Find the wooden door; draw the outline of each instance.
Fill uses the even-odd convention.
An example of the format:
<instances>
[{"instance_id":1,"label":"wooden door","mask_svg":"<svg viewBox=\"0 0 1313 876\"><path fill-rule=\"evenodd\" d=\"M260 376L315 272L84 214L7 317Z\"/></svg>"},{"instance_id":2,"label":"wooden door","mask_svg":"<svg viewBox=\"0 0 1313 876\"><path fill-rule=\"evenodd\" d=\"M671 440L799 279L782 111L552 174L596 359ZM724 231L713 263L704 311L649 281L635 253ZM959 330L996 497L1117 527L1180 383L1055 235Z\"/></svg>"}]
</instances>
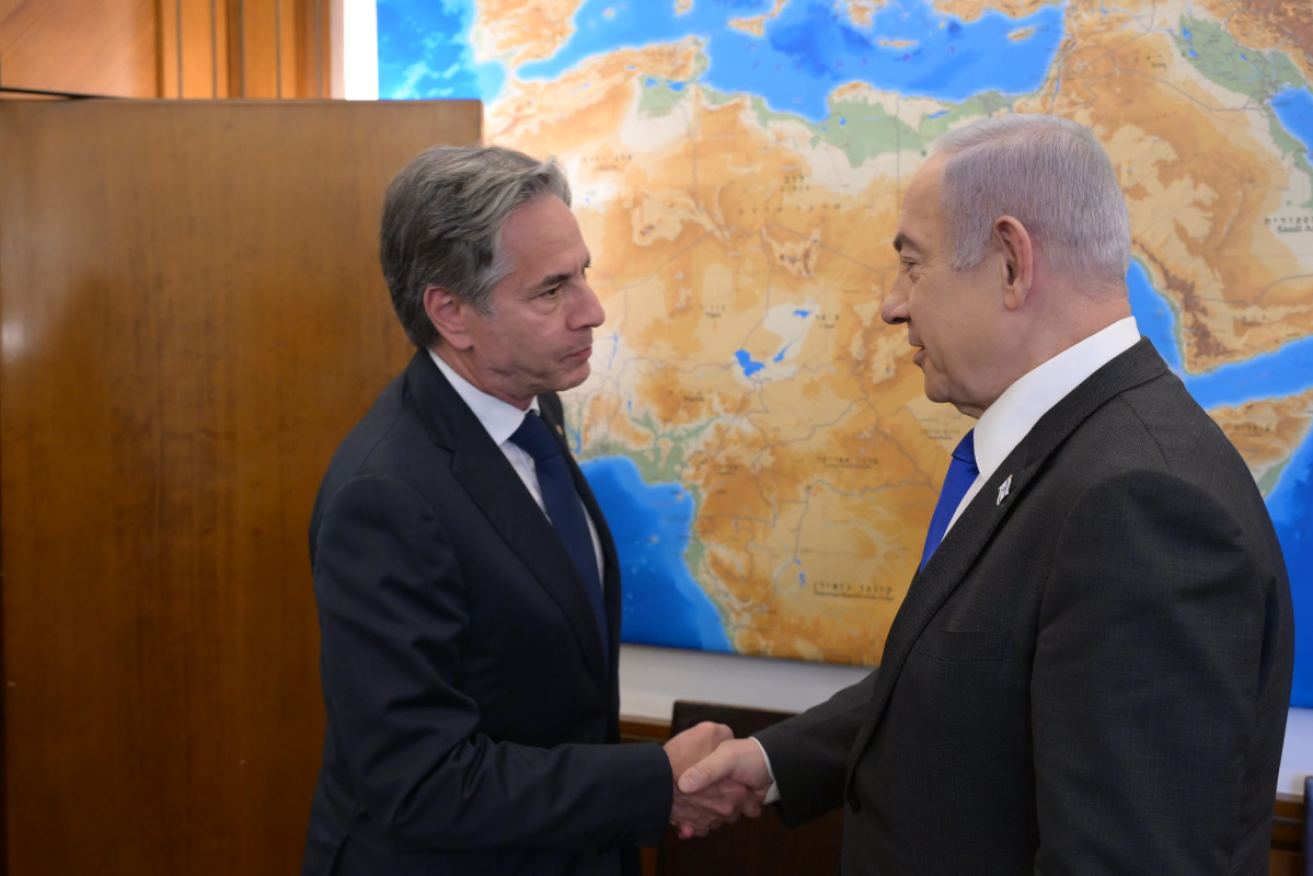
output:
<instances>
[{"instance_id":1,"label":"wooden door","mask_svg":"<svg viewBox=\"0 0 1313 876\"><path fill-rule=\"evenodd\" d=\"M298 870L324 727L317 666L318 638L307 555L308 518L319 479L336 444L413 352L393 316L377 261L378 222L385 184L410 157L430 144L477 142L481 115L478 103L92 102L0 104L0 527L2 531L5 816L8 871L13 876L288 875Z\"/></svg>"}]
</instances>

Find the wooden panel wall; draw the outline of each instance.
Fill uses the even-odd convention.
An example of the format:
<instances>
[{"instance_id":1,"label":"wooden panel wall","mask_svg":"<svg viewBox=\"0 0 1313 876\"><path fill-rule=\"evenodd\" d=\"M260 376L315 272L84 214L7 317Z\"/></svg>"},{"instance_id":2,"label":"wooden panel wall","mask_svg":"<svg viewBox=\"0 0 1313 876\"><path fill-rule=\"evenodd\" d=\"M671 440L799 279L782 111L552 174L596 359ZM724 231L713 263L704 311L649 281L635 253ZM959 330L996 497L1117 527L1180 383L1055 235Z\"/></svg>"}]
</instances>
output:
<instances>
[{"instance_id":1,"label":"wooden panel wall","mask_svg":"<svg viewBox=\"0 0 1313 876\"><path fill-rule=\"evenodd\" d=\"M144 98L326 98L332 96L333 22L343 0L18 0L0 0L0 87Z\"/></svg>"},{"instance_id":2,"label":"wooden panel wall","mask_svg":"<svg viewBox=\"0 0 1313 876\"><path fill-rule=\"evenodd\" d=\"M12 876L285 876L298 871L322 736L316 625L307 553L308 518L318 481L336 444L412 352L390 308L375 254L381 199L388 179L417 151L436 142L476 142L481 114L478 103L0 101L0 555L3 561L3 661L8 873Z\"/></svg>"}]
</instances>

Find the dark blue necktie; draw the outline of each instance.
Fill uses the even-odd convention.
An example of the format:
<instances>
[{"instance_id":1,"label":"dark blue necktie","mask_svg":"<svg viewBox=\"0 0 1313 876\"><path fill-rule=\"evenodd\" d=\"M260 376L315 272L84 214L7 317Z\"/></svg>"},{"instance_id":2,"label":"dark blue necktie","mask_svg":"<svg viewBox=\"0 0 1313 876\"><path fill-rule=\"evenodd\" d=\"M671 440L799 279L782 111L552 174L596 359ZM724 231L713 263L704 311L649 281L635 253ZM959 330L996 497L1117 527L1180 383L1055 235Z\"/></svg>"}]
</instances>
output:
<instances>
[{"instance_id":1,"label":"dark blue necktie","mask_svg":"<svg viewBox=\"0 0 1313 876\"><path fill-rule=\"evenodd\" d=\"M604 655L609 660L609 636L596 553L582 504L560 445L540 416L530 410L519 427L509 439L529 454L535 461L536 473L547 515L586 586L587 594L597 622Z\"/></svg>"},{"instance_id":2,"label":"dark blue necktie","mask_svg":"<svg viewBox=\"0 0 1313 876\"><path fill-rule=\"evenodd\" d=\"M974 429L966 433L952 454L952 460L930 523L919 569L923 569L942 540L960 502L979 474L974 451Z\"/></svg>"}]
</instances>

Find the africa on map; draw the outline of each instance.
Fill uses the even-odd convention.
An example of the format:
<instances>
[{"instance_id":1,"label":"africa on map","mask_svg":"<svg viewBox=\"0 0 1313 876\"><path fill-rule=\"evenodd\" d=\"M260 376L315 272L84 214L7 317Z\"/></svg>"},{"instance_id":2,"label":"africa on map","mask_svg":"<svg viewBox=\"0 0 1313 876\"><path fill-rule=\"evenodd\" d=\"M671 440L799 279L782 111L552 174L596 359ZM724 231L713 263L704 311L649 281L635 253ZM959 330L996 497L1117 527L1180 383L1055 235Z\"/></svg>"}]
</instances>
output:
<instances>
[{"instance_id":1,"label":"africa on map","mask_svg":"<svg viewBox=\"0 0 1313 876\"><path fill-rule=\"evenodd\" d=\"M1313 650L1313 5L1275 0L658 0L378 0L380 89L386 99L480 97L485 101L485 140L563 162L593 263L590 278L609 315L594 342L593 377L565 396L573 444L614 532L624 568L626 641L841 663L877 664L889 625L906 592L952 448L971 421L926 399L903 332L880 322L879 305L898 268L892 240L902 192L939 134L988 114L1053 111L1093 128L1118 168L1131 212L1134 262L1128 279L1138 325L1241 451L1268 503L1291 569L1303 666ZM1313 672L1296 671L1295 703L1313 703Z\"/></svg>"}]
</instances>

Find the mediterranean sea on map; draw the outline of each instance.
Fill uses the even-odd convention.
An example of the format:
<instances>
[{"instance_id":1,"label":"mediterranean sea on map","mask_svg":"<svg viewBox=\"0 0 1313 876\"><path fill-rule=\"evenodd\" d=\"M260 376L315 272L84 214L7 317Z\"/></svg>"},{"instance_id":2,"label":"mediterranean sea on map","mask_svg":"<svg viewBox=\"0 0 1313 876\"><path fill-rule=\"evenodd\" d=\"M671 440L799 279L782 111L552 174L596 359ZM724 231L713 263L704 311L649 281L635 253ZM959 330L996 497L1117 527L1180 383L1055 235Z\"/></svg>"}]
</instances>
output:
<instances>
[{"instance_id":1,"label":"mediterranean sea on map","mask_svg":"<svg viewBox=\"0 0 1313 876\"><path fill-rule=\"evenodd\" d=\"M901 334L880 326L878 302L896 267L889 246L901 191L940 132L1000 112L1058 111L1095 128L1120 171L1131 211L1135 254L1127 283L1138 327L1240 450L1264 495L1285 552L1298 616L1295 705L1313 705L1313 165L1313 64L1298 21L1231 14L1224 0L1066 0L411 0L378 0L380 95L392 99L482 98L489 140L561 160L567 170L609 321L595 342L594 377L567 397L572 442L613 531L624 569L624 640L668 647L874 664L909 579L951 448L969 422L925 400Z\"/></svg>"}]
</instances>

